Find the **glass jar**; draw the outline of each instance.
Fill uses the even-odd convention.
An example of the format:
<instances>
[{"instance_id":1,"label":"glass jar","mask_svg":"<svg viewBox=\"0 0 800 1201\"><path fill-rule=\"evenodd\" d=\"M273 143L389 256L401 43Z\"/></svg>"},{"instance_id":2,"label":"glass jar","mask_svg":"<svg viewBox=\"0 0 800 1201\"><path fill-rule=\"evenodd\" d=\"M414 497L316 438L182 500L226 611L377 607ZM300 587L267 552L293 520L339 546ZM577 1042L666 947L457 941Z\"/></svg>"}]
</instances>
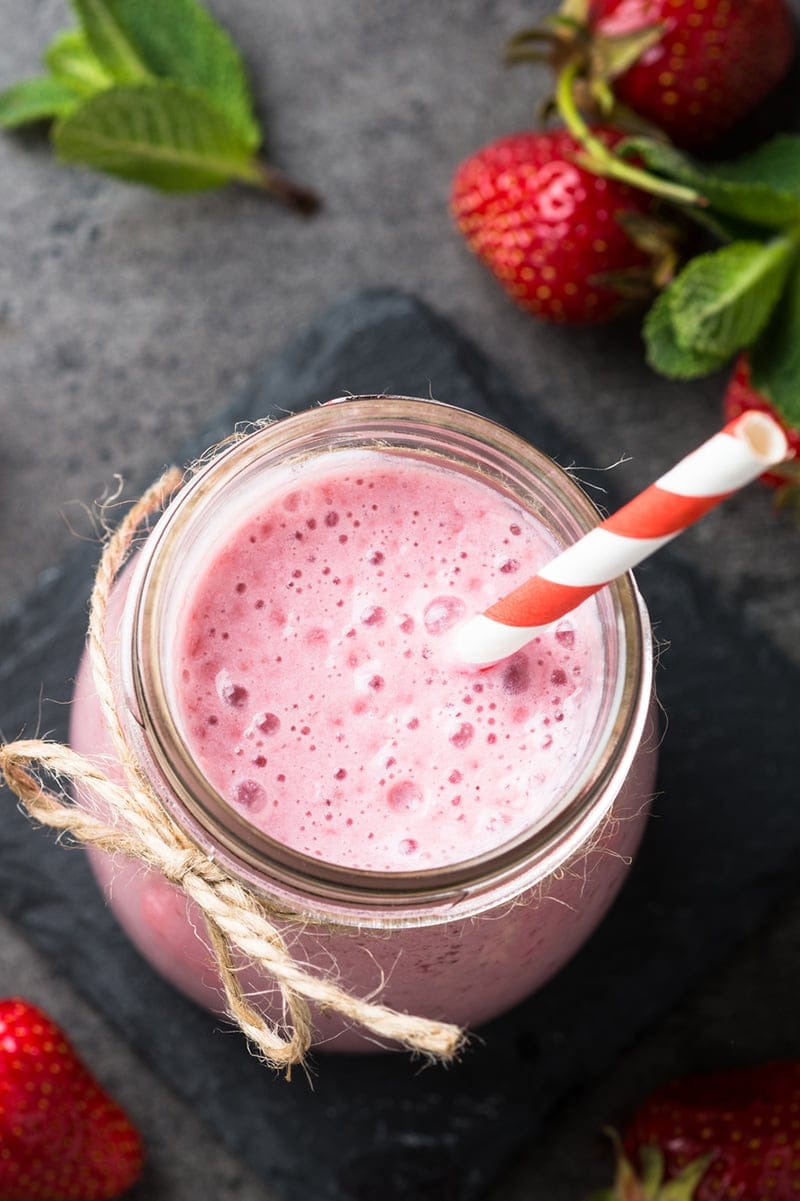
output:
<instances>
[{"instance_id":1,"label":"glass jar","mask_svg":"<svg viewBox=\"0 0 800 1201\"><path fill-rule=\"evenodd\" d=\"M534 516L565 546L598 523L597 511L573 480L550 460L504 428L474 414L434 402L384 396L346 398L262 427L234 442L194 474L171 503L114 590L109 613L118 710L139 765L164 804L188 835L254 891L291 916L282 926L296 956L319 972L332 972L340 984L357 996L376 996L397 1010L474 1027L513 1005L549 979L586 939L616 896L641 836L655 774L657 745L651 705L652 659L649 619L631 576L622 578L593 598L602 632L601 660L592 665L601 686L595 721L559 803L545 818L495 849L470 859L420 871L366 871L327 862L283 845L253 826L209 784L184 741L174 705L174 634L188 586L239 513L267 490L278 474L338 450L377 449L384 456L410 456L479 480ZM191 905L178 890L144 866L92 852L93 866L119 921L142 954L181 991L212 1009L221 1007L215 968ZM90 756L112 755L86 661L76 681L71 730L72 747ZM333 1050L374 1050L374 1043L330 1013L315 1013L317 1044ZM266 1014L281 1018L280 998L273 983L243 964L242 984Z\"/></svg>"}]
</instances>

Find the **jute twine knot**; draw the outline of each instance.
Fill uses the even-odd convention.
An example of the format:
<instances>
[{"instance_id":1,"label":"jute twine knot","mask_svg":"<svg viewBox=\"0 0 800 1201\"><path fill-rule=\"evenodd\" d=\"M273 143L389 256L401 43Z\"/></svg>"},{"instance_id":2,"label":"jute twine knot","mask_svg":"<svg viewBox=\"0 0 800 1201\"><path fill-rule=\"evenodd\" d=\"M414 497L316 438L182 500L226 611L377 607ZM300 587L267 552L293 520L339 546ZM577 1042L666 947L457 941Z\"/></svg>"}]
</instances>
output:
<instances>
[{"instance_id":1,"label":"jute twine knot","mask_svg":"<svg viewBox=\"0 0 800 1201\"><path fill-rule=\"evenodd\" d=\"M294 959L275 919L309 925L309 918L279 910L228 872L189 838L161 803L133 755L117 712L105 631L109 596L141 525L160 509L182 483L183 473L171 468L138 500L106 542L98 567L91 597L88 652L102 714L124 775L124 784L116 783L95 763L61 744L45 740L20 740L0 747L0 772L33 819L102 852L125 855L157 870L196 904L202 914L223 987L229 1017L243 1030L255 1054L271 1067L287 1070L303 1061L314 1037L310 1003L359 1025L380 1038L445 1061L454 1058L463 1042L463 1032L456 1026L398 1012L380 1004L351 995L328 976L314 974ZM256 965L275 981L283 1002L283 1020L271 1022L250 1003L241 986L237 972L242 961ZM99 799L102 818L71 802L70 785ZM43 786L42 774L58 784L55 792Z\"/></svg>"}]
</instances>

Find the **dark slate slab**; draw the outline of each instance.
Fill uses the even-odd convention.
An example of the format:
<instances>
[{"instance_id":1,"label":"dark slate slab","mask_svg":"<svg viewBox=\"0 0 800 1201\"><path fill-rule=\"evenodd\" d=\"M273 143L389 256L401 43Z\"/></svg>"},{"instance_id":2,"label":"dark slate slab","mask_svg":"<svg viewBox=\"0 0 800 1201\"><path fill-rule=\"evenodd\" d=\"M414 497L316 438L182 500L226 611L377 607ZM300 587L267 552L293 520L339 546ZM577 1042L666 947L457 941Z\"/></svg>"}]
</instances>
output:
<instances>
[{"instance_id":1,"label":"dark slate slab","mask_svg":"<svg viewBox=\"0 0 800 1201\"><path fill-rule=\"evenodd\" d=\"M6 796L0 835L0 910L111 1020L140 1054L285 1201L469 1201L480 1196L504 1162L569 1091L608 1067L626 1046L762 919L770 905L795 883L800 837L794 715L800 674L760 632L749 628L704 581L665 551L642 571L641 580L662 638L672 643L659 673L659 691L671 718L663 750L657 813L627 887L602 929L557 980L514 1012L488 1026L459 1065L424 1070L404 1056L318 1057L311 1088L300 1074L288 1085L250 1060L240 1039L174 993L149 970L123 938L100 899L81 852L57 848L49 834L31 829ZM297 409L344 392L390 391L436 397L498 417L563 462L592 460L570 433L541 418L534 399L515 396L499 372L443 321L414 300L393 292L367 292L342 301L255 378L251 386L180 457L187 458L240 420ZM0 725L6 737L43 730L63 737L70 680L81 648L95 547L82 546L69 561L48 574L20 611L0 626Z\"/></svg>"}]
</instances>

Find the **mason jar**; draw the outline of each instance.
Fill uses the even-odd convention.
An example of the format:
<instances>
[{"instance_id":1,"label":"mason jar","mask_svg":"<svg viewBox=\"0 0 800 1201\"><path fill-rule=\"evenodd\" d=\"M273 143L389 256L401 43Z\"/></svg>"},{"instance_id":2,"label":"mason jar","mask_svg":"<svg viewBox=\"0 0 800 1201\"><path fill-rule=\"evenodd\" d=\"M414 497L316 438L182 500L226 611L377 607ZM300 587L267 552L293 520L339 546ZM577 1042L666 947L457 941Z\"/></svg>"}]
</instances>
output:
<instances>
[{"instance_id":1,"label":"mason jar","mask_svg":"<svg viewBox=\"0 0 800 1201\"><path fill-rule=\"evenodd\" d=\"M619 890L642 834L656 769L657 741L651 701L653 660L648 616L631 575L622 577L590 599L601 631L592 671L597 706L556 803L501 844L458 861L386 872L328 861L271 837L210 783L188 743L176 706L176 636L194 582L237 522L292 471L331 461L336 452L378 453L391 463L401 457L480 482L549 531L558 547L569 545L598 523L598 511L571 477L551 460L505 429L473 413L430 401L384 396L345 398L258 428L230 444L188 477L114 588L107 623L108 648L114 668L117 715L142 774L188 837L283 917L281 928L295 957L359 997L375 998L400 1011L475 1028L542 986L573 955L600 921ZM223 1008L214 960L203 937L203 922L183 893L140 863L92 851L92 866L122 927L144 957L183 993L214 1011ZM85 656L76 681L71 726L71 746L107 765L114 754ZM316 1045L333 1051L374 1050L374 1040L329 1012L315 1012ZM243 988L265 1014L280 1021L282 1002L275 984L251 965L241 964Z\"/></svg>"}]
</instances>

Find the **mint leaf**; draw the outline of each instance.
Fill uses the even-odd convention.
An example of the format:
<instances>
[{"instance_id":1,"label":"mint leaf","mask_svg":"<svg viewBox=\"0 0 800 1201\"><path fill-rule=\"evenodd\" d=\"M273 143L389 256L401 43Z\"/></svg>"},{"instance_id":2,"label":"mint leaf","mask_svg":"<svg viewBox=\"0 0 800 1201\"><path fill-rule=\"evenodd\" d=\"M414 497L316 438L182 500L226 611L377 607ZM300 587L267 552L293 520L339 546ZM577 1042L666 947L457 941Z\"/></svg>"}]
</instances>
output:
<instances>
[{"instance_id":1,"label":"mint leaf","mask_svg":"<svg viewBox=\"0 0 800 1201\"><path fill-rule=\"evenodd\" d=\"M150 84L114 88L89 98L53 128L53 143L61 161L85 164L129 180L140 182L171 192L210 188L235 179L263 186L263 170L252 159L250 147L235 127L203 95L166 80Z\"/></svg>"},{"instance_id":2,"label":"mint leaf","mask_svg":"<svg viewBox=\"0 0 800 1201\"><path fill-rule=\"evenodd\" d=\"M723 366L727 357L705 353L682 346L678 341L672 317L671 302L672 285L661 293L647 314L643 331L645 340L647 362L657 372L669 378L685 380L696 378L712 373Z\"/></svg>"},{"instance_id":3,"label":"mint leaf","mask_svg":"<svg viewBox=\"0 0 800 1201\"><path fill-rule=\"evenodd\" d=\"M695 189L707 199L714 213L744 221L759 227L783 229L800 221L800 191L796 194L792 187L772 182L765 166L765 177L750 178L746 159L736 163L711 166L697 163L671 145L648 138L629 138L619 145L619 154L641 158L649 169L673 181ZM778 167L773 163L772 175L778 180ZM791 173L785 167L785 178Z\"/></svg>"},{"instance_id":4,"label":"mint leaf","mask_svg":"<svg viewBox=\"0 0 800 1201\"><path fill-rule=\"evenodd\" d=\"M53 40L45 52L44 61L50 71L52 78L79 96L87 96L111 86L113 79L102 66L90 48L84 31L79 29L60 32Z\"/></svg>"},{"instance_id":5,"label":"mint leaf","mask_svg":"<svg viewBox=\"0 0 800 1201\"><path fill-rule=\"evenodd\" d=\"M29 123L57 117L66 112L77 103L78 98L74 92L51 78L43 76L19 82L0 93L0 126L7 128L16 128Z\"/></svg>"},{"instance_id":6,"label":"mint leaf","mask_svg":"<svg viewBox=\"0 0 800 1201\"><path fill-rule=\"evenodd\" d=\"M737 242L692 259L670 288L670 309L676 338L681 346L706 354L727 357L754 341L766 325L783 288L792 262L794 243L789 237L773 239L769 242Z\"/></svg>"},{"instance_id":7,"label":"mint leaf","mask_svg":"<svg viewBox=\"0 0 800 1201\"><path fill-rule=\"evenodd\" d=\"M800 429L800 308L800 264L796 262L792 275L767 329L750 353L752 383L757 389L765 394L789 425Z\"/></svg>"},{"instance_id":8,"label":"mint leaf","mask_svg":"<svg viewBox=\"0 0 800 1201\"><path fill-rule=\"evenodd\" d=\"M759 183L800 198L800 136L787 134L777 136L742 158L729 163L715 164L713 173L724 180Z\"/></svg>"},{"instance_id":9,"label":"mint leaf","mask_svg":"<svg viewBox=\"0 0 800 1201\"><path fill-rule=\"evenodd\" d=\"M72 0L72 4L79 18L88 43L93 53L115 82L126 84L147 81L151 76L127 32L117 17L109 0ZM170 0L161 0L169 5Z\"/></svg>"},{"instance_id":10,"label":"mint leaf","mask_svg":"<svg viewBox=\"0 0 800 1201\"><path fill-rule=\"evenodd\" d=\"M157 77L171 79L202 91L228 118L254 151L261 142L261 131L253 116L253 103L242 60L229 36L197 0L101 0L94 0L106 13L147 72Z\"/></svg>"}]
</instances>

